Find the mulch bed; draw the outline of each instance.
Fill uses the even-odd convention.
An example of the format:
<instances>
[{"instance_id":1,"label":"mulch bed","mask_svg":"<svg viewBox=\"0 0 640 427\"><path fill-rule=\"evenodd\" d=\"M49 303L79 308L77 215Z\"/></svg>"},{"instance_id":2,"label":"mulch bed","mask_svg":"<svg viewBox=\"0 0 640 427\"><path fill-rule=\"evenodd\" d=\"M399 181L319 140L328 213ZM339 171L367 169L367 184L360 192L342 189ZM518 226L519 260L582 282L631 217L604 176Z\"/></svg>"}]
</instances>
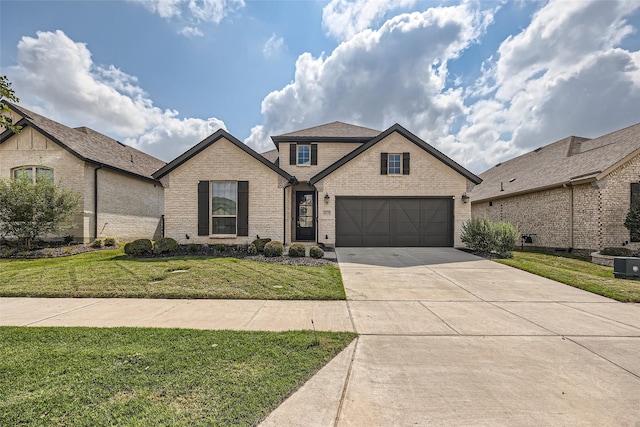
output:
<instances>
[{"instance_id":1,"label":"mulch bed","mask_svg":"<svg viewBox=\"0 0 640 427\"><path fill-rule=\"evenodd\" d=\"M496 253L491 252L475 251L471 250L467 248L457 248L460 250L471 254L480 257L491 260L494 259L504 259L507 258Z\"/></svg>"},{"instance_id":2,"label":"mulch bed","mask_svg":"<svg viewBox=\"0 0 640 427\"><path fill-rule=\"evenodd\" d=\"M205 256L214 258L231 257L269 263L296 266L322 266L330 264L333 265L337 262L327 259L319 259L308 257L291 257L287 256L273 257L266 257L263 255L248 255L246 251L240 248L228 248L223 251L216 250L214 246L206 247L198 247L197 250L190 250L188 245L180 245L176 252L140 257L141 258L161 258L177 256ZM63 257L101 250L108 250L120 248L118 245L110 247L93 248L89 245L77 243L79 244L61 245L57 245L53 244L49 247L44 247L38 248L28 251L22 251L6 246L0 246L0 258L23 259L50 258Z\"/></svg>"}]
</instances>

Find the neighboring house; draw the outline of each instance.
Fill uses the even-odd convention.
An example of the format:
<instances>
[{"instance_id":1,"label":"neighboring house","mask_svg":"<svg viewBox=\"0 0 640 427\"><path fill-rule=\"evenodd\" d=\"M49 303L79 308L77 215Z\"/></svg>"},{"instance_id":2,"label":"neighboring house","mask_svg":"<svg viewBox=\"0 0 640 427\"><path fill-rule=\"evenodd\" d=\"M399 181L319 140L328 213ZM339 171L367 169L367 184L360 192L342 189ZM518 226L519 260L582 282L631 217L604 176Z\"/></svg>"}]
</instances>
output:
<instances>
[{"instance_id":1,"label":"neighboring house","mask_svg":"<svg viewBox=\"0 0 640 427\"><path fill-rule=\"evenodd\" d=\"M4 102L10 107L13 123L23 127L19 135L5 129L0 135L0 178L12 178L22 174L29 174L34 180L41 175L52 177L55 182L82 194L79 211L74 215L74 227L62 233L87 242L96 238L111 236L123 241L129 241L138 238L151 238L161 236L164 204L164 191L160 183L151 176L152 172L163 166L164 162L88 128L70 128L12 103Z\"/></svg>"},{"instance_id":2,"label":"neighboring house","mask_svg":"<svg viewBox=\"0 0 640 427\"><path fill-rule=\"evenodd\" d=\"M382 132L339 122L272 137L277 150L260 155L224 130L219 130L153 174L165 187L165 234L183 243L214 244L246 244L259 236L290 243L295 241L316 243L326 246L459 246L461 226L472 215L465 195L480 179L416 136L397 124Z\"/></svg>"},{"instance_id":3,"label":"neighboring house","mask_svg":"<svg viewBox=\"0 0 640 427\"><path fill-rule=\"evenodd\" d=\"M632 200L640 196L640 123L594 139L571 136L497 165L480 175L484 181L471 192L472 216L511 222L518 227L521 234L531 236L530 246L570 250L591 251L613 246L629 245L634 248L640 247L640 242L632 242L629 231L623 225Z\"/></svg>"}]
</instances>

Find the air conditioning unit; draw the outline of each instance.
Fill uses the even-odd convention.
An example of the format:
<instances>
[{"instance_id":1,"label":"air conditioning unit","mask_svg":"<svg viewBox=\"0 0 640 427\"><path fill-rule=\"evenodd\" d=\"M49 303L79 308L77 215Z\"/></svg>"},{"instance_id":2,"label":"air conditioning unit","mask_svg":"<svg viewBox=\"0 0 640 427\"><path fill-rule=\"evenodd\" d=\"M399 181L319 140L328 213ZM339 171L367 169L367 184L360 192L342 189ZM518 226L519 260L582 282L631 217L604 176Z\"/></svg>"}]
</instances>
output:
<instances>
[{"instance_id":1,"label":"air conditioning unit","mask_svg":"<svg viewBox=\"0 0 640 427\"><path fill-rule=\"evenodd\" d=\"M640 280L640 258L634 257L614 257L614 277L617 278L627 279Z\"/></svg>"}]
</instances>

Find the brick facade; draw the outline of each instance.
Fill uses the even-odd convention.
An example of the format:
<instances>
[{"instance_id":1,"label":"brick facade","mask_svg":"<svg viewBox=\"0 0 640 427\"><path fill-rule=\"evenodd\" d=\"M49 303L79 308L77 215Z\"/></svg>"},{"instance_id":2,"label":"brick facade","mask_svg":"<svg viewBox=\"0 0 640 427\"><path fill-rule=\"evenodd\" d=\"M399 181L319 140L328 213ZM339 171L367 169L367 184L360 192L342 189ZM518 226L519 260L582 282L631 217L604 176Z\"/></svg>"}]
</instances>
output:
<instances>
[{"instance_id":1,"label":"brick facade","mask_svg":"<svg viewBox=\"0 0 640 427\"><path fill-rule=\"evenodd\" d=\"M314 185L318 192L318 227L319 243L335 246L335 200L337 196L437 196L454 198L454 246L462 246L460 235L462 224L471 217L471 203L462 203L461 197L468 189L469 184L466 178L443 163L396 132L394 132ZM407 175L392 176L380 174L380 157L382 152L393 153L409 152L411 157L411 173ZM324 198L325 194L330 196L329 203L325 203Z\"/></svg>"},{"instance_id":2,"label":"brick facade","mask_svg":"<svg viewBox=\"0 0 640 427\"><path fill-rule=\"evenodd\" d=\"M175 239L182 244L247 244L255 239L256 235L282 241L284 240L283 201L286 182L274 171L226 139L220 139L174 169L161 179L165 189L165 235ZM216 238L208 236L198 236L198 226L197 185L199 181L249 181L249 236L239 236L231 238Z\"/></svg>"},{"instance_id":3,"label":"brick facade","mask_svg":"<svg viewBox=\"0 0 640 427\"><path fill-rule=\"evenodd\" d=\"M62 232L87 243L95 238L94 171L97 166L82 161L65 149L47 138L31 127L25 127L19 134L12 136L0 145L0 178L10 178L13 169L22 166L44 166L53 169L55 182L65 187L81 193L80 207L74 216L74 228ZM159 184L115 171L104 168L98 172L98 237L114 237L121 241L128 241L137 238L153 238L159 236L161 219L164 207L163 190Z\"/></svg>"},{"instance_id":4,"label":"brick facade","mask_svg":"<svg viewBox=\"0 0 640 427\"><path fill-rule=\"evenodd\" d=\"M295 176L300 181L306 181L340 159L359 147L361 143L350 143L340 142L338 143L326 142L317 143L318 147L318 152L317 165L302 166L290 165L290 143L279 143L279 166L288 173Z\"/></svg>"},{"instance_id":5,"label":"brick facade","mask_svg":"<svg viewBox=\"0 0 640 427\"><path fill-rule=\"evenodd\" d=\"M479 218L485 216L493 221L507 221L517 226L521 234L537 234L533 238L533 246L553 248L570 248L587 251L594 251L613 246L617 247L625 245L632 249L640 249L640 242L629 242L629 232L623 225L630 206L630 183L640 181L640 156L635 156L602 178L596 181L539 191L492 200L489 207L489 201L472 202L472 216Z\"/></svg>"}]
</instances>

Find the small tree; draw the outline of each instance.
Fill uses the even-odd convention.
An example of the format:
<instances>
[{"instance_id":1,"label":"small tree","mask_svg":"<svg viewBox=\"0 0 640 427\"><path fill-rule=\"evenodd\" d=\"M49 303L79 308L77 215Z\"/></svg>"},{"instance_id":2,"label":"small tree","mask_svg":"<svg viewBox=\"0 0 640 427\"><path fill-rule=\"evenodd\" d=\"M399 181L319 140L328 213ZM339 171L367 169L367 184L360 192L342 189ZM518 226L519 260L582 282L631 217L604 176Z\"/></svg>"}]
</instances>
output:
<instances>
[{"instance_id":1,"label":"small tree","mask_svg":"<svg viewBox=\"0 0 640 427\"><path fill-rule=\"evenodd\" d=\"M57 233L72 227L71 221L74 210L78 207L81 195L73 190L64 189L54 183L51 179L39 176L34 184L31 177L23 176L12 180L0 179L0 234L15 237L20 241L24 249L29 250L35 238L49 234Z\"/></svg>"},{"instance_id":2,"label":"small tree","mask_svg":"<svg viewBox=\"0 0 640 427\"><path fill-rule=\"evenodd\" d=\"M0 76L0 127L4 127L10 130L16 134L20 132L21 127L14 125L11 119L7 114L10 113L9 107L3 102L5 99L10 101L19 102L19 98L15 94L15 93L11 87L11 83L6 76Z\"/></svg>"},{"instance_id":3,"label":"small tree","mask_svg":"<svg viewBox=\"0 0 640 427\"><path fill-rule=\"evenodd\" d=\"M630 232L631 241L640 241L640 202L636 202L631 205L628 212L625 220L624 225Z\"/></svg>"}]
</instances>

